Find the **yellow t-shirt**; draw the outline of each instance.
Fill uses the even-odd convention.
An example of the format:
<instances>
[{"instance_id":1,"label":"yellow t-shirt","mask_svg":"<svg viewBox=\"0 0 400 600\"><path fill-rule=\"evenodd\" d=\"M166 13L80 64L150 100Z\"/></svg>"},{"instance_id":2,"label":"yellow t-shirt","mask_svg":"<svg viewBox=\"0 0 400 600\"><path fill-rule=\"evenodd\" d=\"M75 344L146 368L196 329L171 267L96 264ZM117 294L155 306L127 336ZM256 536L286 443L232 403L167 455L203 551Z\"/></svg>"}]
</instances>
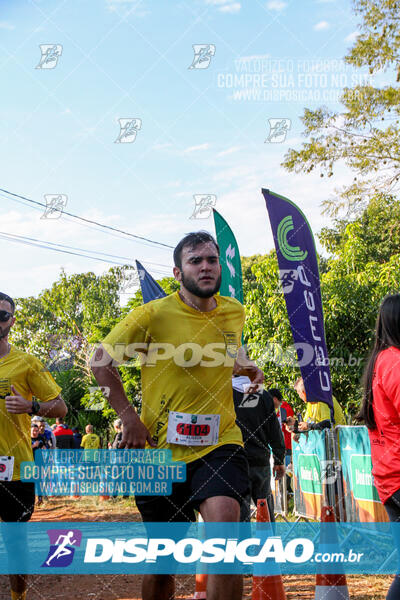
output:
<instances>
[{"instance_id":1,"label":"yellow t-shirt","mask_svg":"<svg viewBox=\"0 0 400 600\"><path fill-rule=\"evenodd\" d=\"M93 434L87 434L83 436L81 442L81 446L85 449L96 449L100 448L100 439L98 435L91 433Z\"/></svg>"},{"instance_id":2,"label":"yellow t-shirt","mask_svg":"<svg viewBox=\"0 0 400 600\"><path fill-rule=\"evenodd\" d=\"M20 462L33 460L30 431L31 421L31 416L27 414L10 414L5 407L5 396L11 395L11 384L27 400L32 401L33 396L37 397L41 402L47 402L57 397L60 393L61 389L56 383L51 375L36 357L27 354L11 346L9 354L0 359L0 456L14 456L14 465L13 480L20 480Z\"/></svg>"},{"instance_id":3,"label":"yellow t-shirt","mask_svg":"<svg viewBox=\"0 0 400 600\"><path fill-rule=\"evenodd\" d=\"M130 312L110 333L102 343L106 351L119 363L134 356L135 350L145 352L141 368L142 390L142 406L141 419L161 449L167 448L172 450L174 460L192 461L225 444L243 445L241 432L237 425L233 401L231 378L237 350L241 343L241 335L245 317L242 305L235 299L219 296L215 297L217 304L216 309L203 313L185 304L176 292L169 296L148 303ZM187 413L191 415L220 414L219 435L217 443L207 446L189 446L166 443L169 410Z\"/></svg>"},{"instance_id":4,"label":"yellow t-shirt","mask_svg":"<svg viewBox=\"0 0 400 600\"><path fill-rule=\"evenodd\" d=\"M306 410L304 417L304 421L314 423L318 423L324 420L330 420L331 416L329 407L326 403L320 402L314 403L308 402ZM333 396L334 415L335 421L335 425L346 425L345 418L342 409L337 401Z\"/></svg>"}]
</instances>

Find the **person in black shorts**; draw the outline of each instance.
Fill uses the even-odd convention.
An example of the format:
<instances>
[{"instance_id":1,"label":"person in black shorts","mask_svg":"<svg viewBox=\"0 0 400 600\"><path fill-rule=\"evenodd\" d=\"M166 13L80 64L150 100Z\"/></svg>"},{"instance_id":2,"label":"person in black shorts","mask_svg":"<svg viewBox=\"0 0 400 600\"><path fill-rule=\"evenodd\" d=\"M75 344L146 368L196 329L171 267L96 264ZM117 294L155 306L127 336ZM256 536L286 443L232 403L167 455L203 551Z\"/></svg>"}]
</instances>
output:
<instances>
[{"instance_id":1,"label":"person in black shorts","mask_svg":"<svg viewBox=\"0 0 400 600\"><path fill-rule=\"evenodd\" d=\"M205 522L239 522L240 505L249 488L248 467L244 452L241 432L236 423L231 384L232 372L247 375L254 384L262 383L264 378L260 369L246 357L240 346L245 315L243 306L233 298L216 295L221 284L221 269L218 244L208 232L189 233L174 249L174 276L180 283L180 291L136 308L110 332L92 357L92 370L100 386L110 388L109 401L123 422L123 432L120 447L171 449L173 460L187 462L187 481L174 483L171 496L135 497L144 521L193 521L196 508ZM126 397L117 369L113 366L129 359L138 345L146 358L141 367L142 391L142 409L140 418ZM238 575L208 575L207 596L216 600L240 600L242 596L242 577ZM142 600L168 600L174 597L174 576L154 574L143 576Z\"/></svg>"},{"instance_id":2,"label":"person in black shorts","mask_svg":"<svg viewBox=\"0 0 400 600\"><path fill-rule=\"evenodd\" d=\"M68 410L60 395L61 388L56 384L50 373L46 371L38 359L19 350L8 342L8 335L15 321L14 313L15 307L14 301L4 293L0 293L0 520L7 522L28 522L34 510L35 492L33 483L20 481L20 464L24 461L33 461L31 442L31 415L38 415L48 417L64 416ZM10 575L11 593L12 600L25 600L26 594L27 579L25 575ZM16 545L8 538L6 545L10 561L18 559L21 545Z\"/></svg>"}]
</instances>

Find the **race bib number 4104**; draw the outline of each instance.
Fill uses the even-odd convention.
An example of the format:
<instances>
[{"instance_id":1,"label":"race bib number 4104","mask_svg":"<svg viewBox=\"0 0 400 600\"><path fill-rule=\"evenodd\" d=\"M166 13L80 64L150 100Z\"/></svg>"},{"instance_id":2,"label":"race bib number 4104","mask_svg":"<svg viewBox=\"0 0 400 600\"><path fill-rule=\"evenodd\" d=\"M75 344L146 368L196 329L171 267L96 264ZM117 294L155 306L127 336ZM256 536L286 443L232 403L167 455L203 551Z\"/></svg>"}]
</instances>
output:
<instances>
[{"instance_id":1,"label":"race bib number 4104","mask_svg":"<svg viewBox=\"0 0 400 600\"><path fill-rule=\"evenodd\" d=\"M220 415L196 415L174 411L170 411L169 415L167 433L167 443L191 446L202 446L213 445L218 442L219 433Z\"/></svg>"}]
</instances>

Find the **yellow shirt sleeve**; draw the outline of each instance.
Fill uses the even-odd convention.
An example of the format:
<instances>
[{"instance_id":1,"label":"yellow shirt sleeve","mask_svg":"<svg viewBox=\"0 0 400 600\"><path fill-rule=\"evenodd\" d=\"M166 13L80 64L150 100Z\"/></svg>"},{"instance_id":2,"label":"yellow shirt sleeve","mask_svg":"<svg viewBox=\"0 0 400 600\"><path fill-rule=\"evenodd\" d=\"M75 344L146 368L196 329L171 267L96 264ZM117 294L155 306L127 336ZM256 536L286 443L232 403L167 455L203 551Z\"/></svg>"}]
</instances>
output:
<instances>
[{"instance_id":1,"label":"yellow shirt sleeve","mask_svg":"<svg viewBox=\"0 0 400 600\"><path fill-rule=\"evenodd\" d=\"M126 361L135 356L136 352L144 351L151 340L151 337L148 332L151 308L147 305L142 305L129 313L122 321L117 324L105 338L102 343L103 347L114 360L119 364Z\"/></svg>"},{"instance_id":2,"label":"yellow shirt sleeve","mask_svg":"<svg viewBox=\"0 0 400 600\"><path fill-rule=\"evenodd\" d=\"M32 394L42 402L47 402L57 397L61 393L61 388L55 381L49 371L47 371L40 361L34 357L30 357L31 361L30 367L27 374L27 380Z\"/></svg>"}]
</instances>

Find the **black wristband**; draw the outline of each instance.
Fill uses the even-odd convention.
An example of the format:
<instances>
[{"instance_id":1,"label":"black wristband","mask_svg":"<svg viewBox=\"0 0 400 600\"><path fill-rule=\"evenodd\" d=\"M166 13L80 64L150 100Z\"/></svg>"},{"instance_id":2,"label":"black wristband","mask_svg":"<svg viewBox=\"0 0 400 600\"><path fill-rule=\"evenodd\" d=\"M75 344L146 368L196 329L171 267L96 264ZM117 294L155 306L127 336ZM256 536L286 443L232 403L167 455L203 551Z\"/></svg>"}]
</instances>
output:
<instances>
[{"instance_id":1,"label":"black wristband","mask_svg":"<svg viewBox=\"0 0 400 600\"><path fill-rule=\"evenodd\" d=\"M28 414L32 415L36 415L39 413L40 409L40 403L36 400L32 400L32 405L31 412Z\"/></svg>"}]
</instances>

